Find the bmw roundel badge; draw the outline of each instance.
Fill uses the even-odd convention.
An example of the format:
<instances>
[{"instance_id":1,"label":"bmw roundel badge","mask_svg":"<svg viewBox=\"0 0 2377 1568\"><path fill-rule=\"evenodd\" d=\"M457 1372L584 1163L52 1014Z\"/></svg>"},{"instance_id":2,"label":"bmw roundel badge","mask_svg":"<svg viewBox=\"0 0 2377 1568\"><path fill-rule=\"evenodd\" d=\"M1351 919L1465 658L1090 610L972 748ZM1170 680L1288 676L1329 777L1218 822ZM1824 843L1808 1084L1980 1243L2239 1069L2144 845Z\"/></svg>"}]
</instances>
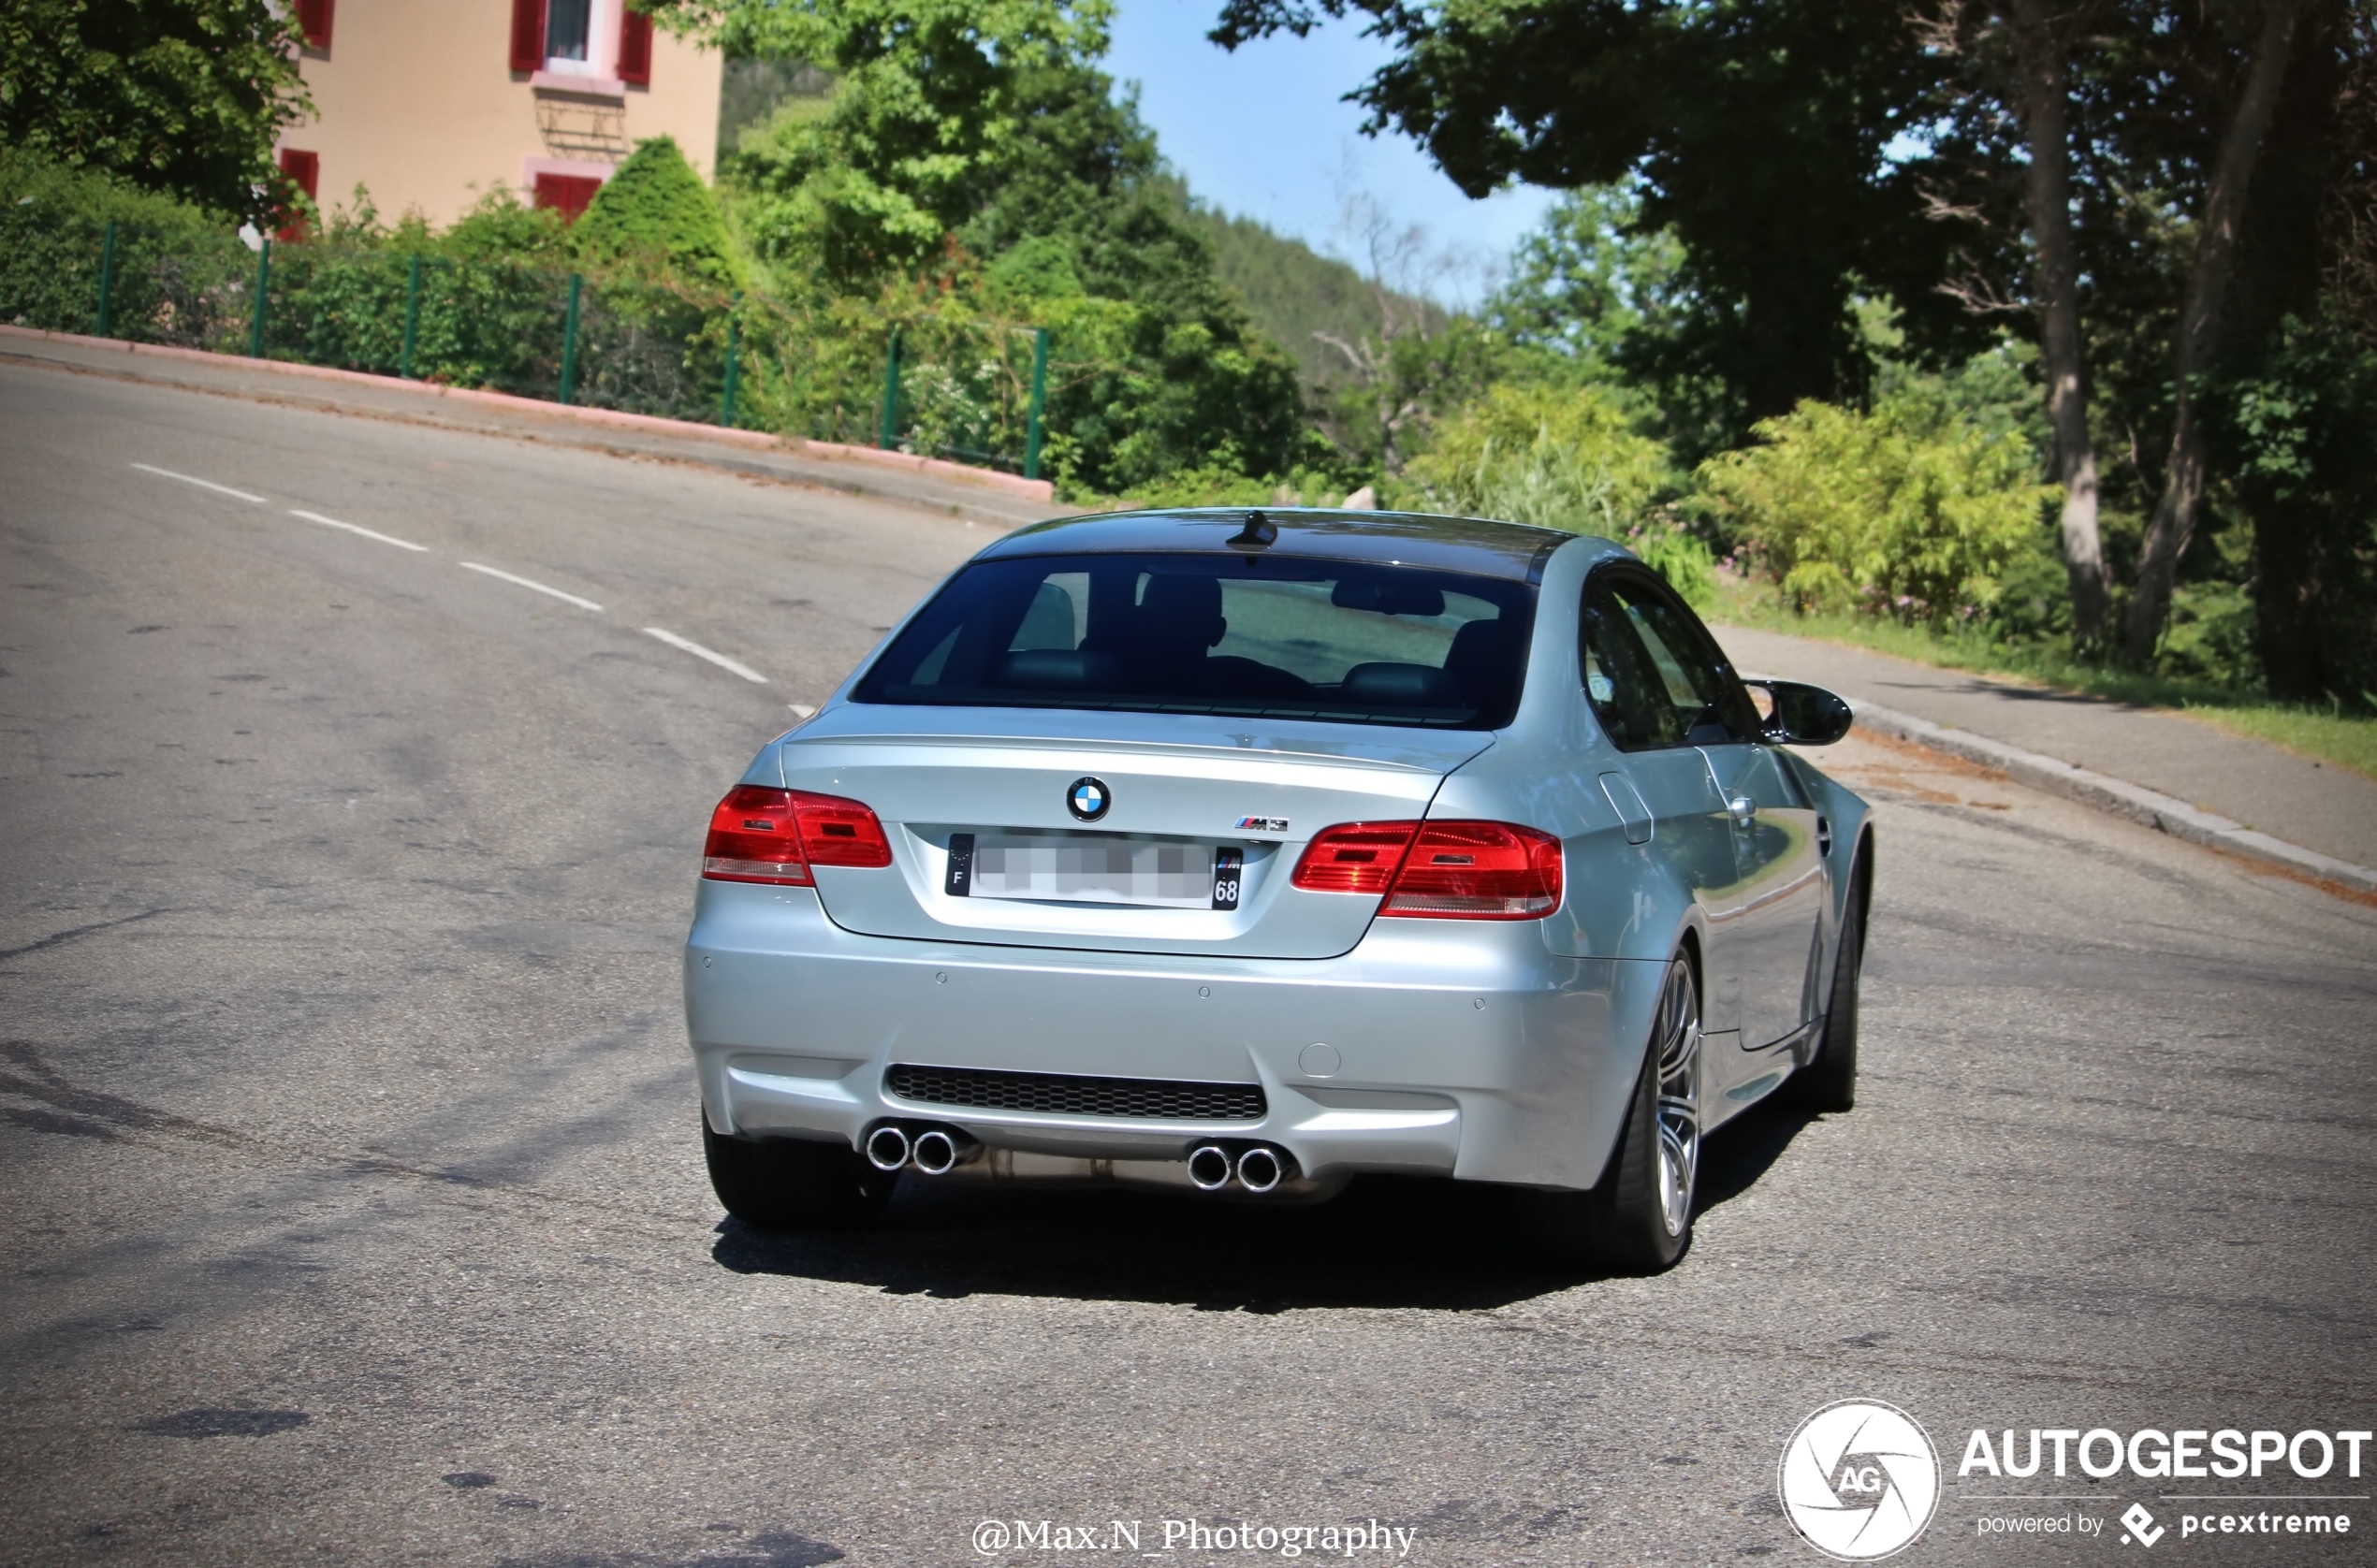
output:
<instances>
[{"instance_id":1,"label":"bmw roundel badge","mask_svg":"<svg viewBox=\"0 0 2377 1568\"><path fill-rule=\"evenodd\" d=\"M1111 791L1103 781L1094 777L1085 777L1074 781L1068 789L1066 803L1071 815L1083 821L1097 821L1106 814L1112 803Z\"/></svg>"}]
</instances>

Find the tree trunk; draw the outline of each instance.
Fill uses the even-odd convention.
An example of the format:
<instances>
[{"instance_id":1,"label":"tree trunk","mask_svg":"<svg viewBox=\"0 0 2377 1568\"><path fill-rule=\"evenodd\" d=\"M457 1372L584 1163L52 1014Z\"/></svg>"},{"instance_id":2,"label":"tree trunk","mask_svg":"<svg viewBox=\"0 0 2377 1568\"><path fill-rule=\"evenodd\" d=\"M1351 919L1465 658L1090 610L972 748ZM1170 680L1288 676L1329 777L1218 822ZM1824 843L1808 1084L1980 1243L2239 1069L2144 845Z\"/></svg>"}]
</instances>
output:
<instances>
[{"instance_id":1,"label":"tree trunk","mask_svg":"<svg viewBox=\"0 0 2377 1568\"><path fill-rule=\"evenodd\" d=\"M2275 0L2265 17L2241 98L2217 154L2198 234L2190 285L2174 348L2175 419L2164 484L2146 538L2128 617L2124 652L2131 664L2142 666L2151 661L2169 613L2177 563L2190 543L2201 502L2206 469L2205 436L2198 415L2195 383L2211 360L2254 164L2276 107L2299 13L2299 0Z\"/></svg>"},{"instance_id":2,"label":"tree trunk","mask_svg":"<svg viewBox=\"0 0 2377 1568\"><path fill-rule=\"evenodd\" d=\"M2035 253L2043 356L2057 475L2063 491L2060 540L2073 604L2075 644L2081 646L2101 646L2107 632L2108 600L2099 526L2098 478L2088 418L2075 243L2071 226L2064 43L2047 16L2047 0L2016 0L2011 9L2021 82L2020 96L2029 148L2027 193Z\"/></svg>"}]
</instances>

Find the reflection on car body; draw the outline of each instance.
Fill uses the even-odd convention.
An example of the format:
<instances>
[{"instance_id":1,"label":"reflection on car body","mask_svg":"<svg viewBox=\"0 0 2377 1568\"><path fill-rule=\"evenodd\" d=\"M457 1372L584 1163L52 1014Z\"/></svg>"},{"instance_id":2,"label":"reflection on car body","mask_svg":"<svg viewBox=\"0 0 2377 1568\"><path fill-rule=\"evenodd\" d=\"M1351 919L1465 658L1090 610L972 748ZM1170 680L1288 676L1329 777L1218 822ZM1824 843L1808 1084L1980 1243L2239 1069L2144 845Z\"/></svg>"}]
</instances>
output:
<instances>
[{"instance_id":1,"label":"reflection on car body","mask_svg":"<svg viewBox=\"0 0 2377 1568\"><path fill-rule=\"evenodd\" d=\"M847 1224L875 1211L902 1172L986 1181L1106 1181L1311 1200L1363 1171L1427 1173L1521 1187L1546 1248L1656 1269L1686 1246L1700 1137L1788 1081L1814 1104L1845 1109L1854 1093L1856 988L1873 855L1865 806L1783 745L1837 740L1848 713L1830 693L1771 682L1762 711L1706 630L1658 577L1611 542L1488 521L1388 514L1188 511L1069 519L1028 528L987 547L911 614L812 719L766 748L714 815L684 973L711 1172L726 1207L755 1225Z\"/></svg>"}]
</instances>

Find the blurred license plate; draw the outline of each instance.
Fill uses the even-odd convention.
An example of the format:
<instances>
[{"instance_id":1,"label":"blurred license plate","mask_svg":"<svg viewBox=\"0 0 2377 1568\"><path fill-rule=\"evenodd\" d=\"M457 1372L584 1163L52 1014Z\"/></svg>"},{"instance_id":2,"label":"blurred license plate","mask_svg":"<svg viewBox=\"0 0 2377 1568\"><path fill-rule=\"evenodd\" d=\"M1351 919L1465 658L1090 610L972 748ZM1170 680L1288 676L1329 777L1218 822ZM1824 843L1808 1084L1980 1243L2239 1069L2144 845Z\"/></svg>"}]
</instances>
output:
<instances>
[{"instance_id":1,"label":"blurred license plate","mask_svg":"<svg viewBox=\"0 0 2377 1568\"><path fill-rule=\"evenodd\" d=\"M953 835L950 892L965 896L1210 909L1236 907L1243 851L1198 845L1089 836Z\"/></svg>"}]
</instances>

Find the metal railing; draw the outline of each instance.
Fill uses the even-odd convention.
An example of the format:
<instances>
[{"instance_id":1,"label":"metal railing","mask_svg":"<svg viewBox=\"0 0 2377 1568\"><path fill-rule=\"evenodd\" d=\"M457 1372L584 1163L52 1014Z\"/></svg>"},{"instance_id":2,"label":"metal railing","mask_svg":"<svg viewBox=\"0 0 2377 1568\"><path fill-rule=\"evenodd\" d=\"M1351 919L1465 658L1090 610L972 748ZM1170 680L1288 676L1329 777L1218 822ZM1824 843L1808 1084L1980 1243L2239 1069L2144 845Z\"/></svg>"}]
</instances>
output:
<instances>
[{"instance_id":1,"label":"metal railing","mask_svg":"<svg viewBox=\"0 0 2377 1568\"><path fill-rule=\"evenodd\" d=\"M756 291L705 290L637 271L565 270L501 255L460 256L395 244L165 233L109 220L82 246L49 244L41 281L0 259L0 319L28 325L495 389L571 405L604 407L946 457L1042 477L1052 335L1046 327L920 311L909 320L800 312ZM880 392L859 423L867 337L882 344Z\"/></svg>"}]
</instances>

